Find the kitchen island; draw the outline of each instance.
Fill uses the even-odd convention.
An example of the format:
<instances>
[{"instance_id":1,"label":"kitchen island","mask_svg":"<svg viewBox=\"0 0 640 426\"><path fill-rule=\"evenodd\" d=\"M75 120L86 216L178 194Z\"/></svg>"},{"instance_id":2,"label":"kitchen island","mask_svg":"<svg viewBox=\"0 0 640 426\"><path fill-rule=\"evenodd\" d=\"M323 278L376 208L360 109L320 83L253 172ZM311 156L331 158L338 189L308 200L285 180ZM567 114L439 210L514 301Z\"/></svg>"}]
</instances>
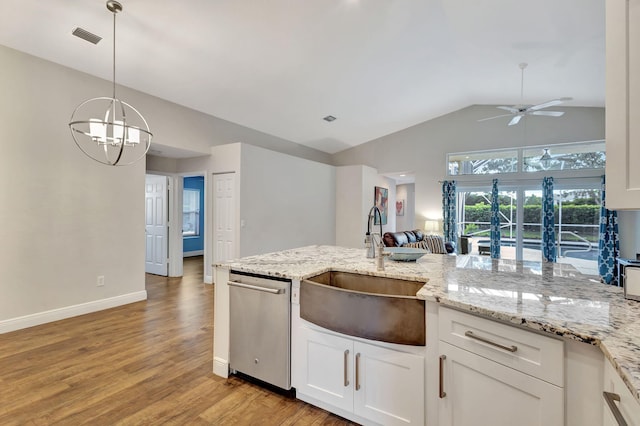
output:
<instances>
[{"instance_id":1,"label":"kitchen island","mask_svg":"<svg viewBox=\"0 0 640 426\"><path fill-rule=\"evenodd\" d=\"M583 275L569 265L534 262L519 262L470 256L427 255L415 262L396 262L385 260L385 271L377 272L374 259L365 258L365 250L326 246L311 246L250 257L216 265L216 283L220 282L217 275L233 270L268 276L289 278L296 282L330 270L426 282L417 295L429 304L441 308L449 308L512 325L518 328L599 348L608 362L615 370L635 400L640 402L640 322L640 302L625 300L621 288L600 284L595 277ZM228 373L228 304L223 285L216 285L216 310L214 344L214 373L224 376ZM429 349L437 346L427 328L427 365L430 358Z\"/></svg>"}]
</instances>

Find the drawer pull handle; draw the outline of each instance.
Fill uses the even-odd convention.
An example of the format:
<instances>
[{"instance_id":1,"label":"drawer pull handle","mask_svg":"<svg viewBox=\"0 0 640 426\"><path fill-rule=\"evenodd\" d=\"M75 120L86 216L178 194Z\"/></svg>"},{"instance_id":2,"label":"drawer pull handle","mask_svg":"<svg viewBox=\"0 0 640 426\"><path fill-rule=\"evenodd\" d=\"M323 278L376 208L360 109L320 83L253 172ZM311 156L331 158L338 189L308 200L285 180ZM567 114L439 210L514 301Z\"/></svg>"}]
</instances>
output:
<instances>
[{"instance_id":1,"label":"drawer pull handle","mask_svg":"<svg viewBox=\"0 0 640 426\"><path fill-rule=\"evenodd\" d=\"M344 386L347 387L349 386L348 376L347 367L348 360L349 350L345 350L344 353Z\"/></svg>"},{"instance_id":2,"label":"drawer pull handle","mask_svg":"<svg viewBox=\"0 0 640 426\"><path fill-rule=\"evenodd\" d=\"M355 359L355 387L356 391L360 390L359 371L359 367L360 353L357 353Z\"/></svg>"},{"instance_id":3,"label":"drawer pull handle","mask_svg":"<svg viewBox=\"0 0 640 426\"><path fill-rule=\"evenodd\" d=\"M446 397L446 393L444 390L444 380L443 376L444 370L444 360L446 359L446 355L441 355L439 358L439 398L441 399L445 397Z\"/></svg>"},{"instance_id":4,"label":"drawer pull handle","mask_svg":"<svg viewBox=\"0 0 640 426\"><path fill-rule=\"evenodd\" d=\"M619 426L627 426L627 423L615 402L616 401L620 402L620 395L613 393L604 391L603 396L613 415Z\"/></svg>"},{"instance_id":5,"label":"drawer pull handle","mask_svg":"<svg viewBox=\"0 0 640 426\"><path fill-rule=\"evenodd\" d=\"M475 335L472 331L466 331L465 336L470 338L475 339L488 344L499 348L510 352L516 352L517 350L517 346L513 345L509 346L503 345L499 343L493 341L486 338Z\"/></svg>"}]
</instances>

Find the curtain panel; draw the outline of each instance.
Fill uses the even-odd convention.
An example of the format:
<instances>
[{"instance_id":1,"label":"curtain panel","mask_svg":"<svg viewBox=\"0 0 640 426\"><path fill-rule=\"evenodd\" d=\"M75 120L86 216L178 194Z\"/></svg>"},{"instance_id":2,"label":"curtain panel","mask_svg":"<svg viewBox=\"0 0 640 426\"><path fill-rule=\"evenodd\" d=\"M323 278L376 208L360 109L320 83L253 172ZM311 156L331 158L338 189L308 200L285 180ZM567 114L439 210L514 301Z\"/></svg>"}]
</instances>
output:
<instances>
[{"instance_id":1,"label":"curtain panel","mask_svg":"<svg viewBox=\"0 0 640 426\"><path fill-rule=\"evenodd\" d=\"M457 245L457 241L458 237L456 227L457 229L456 216L456 202L457 198L456 189L456 181L443 181L442 186L443 229L444 239L447 242L452 242Z\"/></svg>"},{"instance_id":2,"label":"curtain panel","mask_svg":"<svg viewBox=\"0 0 640 426\"><path fill-rule=\"evenodd\" d=\"M500 243L501 237L499 204L498 179L493 179L492 185L491 200L490 234L490 250L491 258L496 259L500 259Z\"/></svg>"},{"instance_id":3,"label":"curtain panel","mask_svg":"<svg viewBox=\"0 0 640 426\"><path fill-rule=\"evenodd\" d=\"M616 261L619 256L619 238L617 212L606 208L605 197L605 176L601 176L601 202L599 232L599 243L598 262L599 274L602 282L608 284L619 285L619 278L616 274Z\"/></svg>"},{"instance_id":4,"label":"curtain panel","mask_svg":"<svg viewBox=\"0 0 640 426\"><path fill-rule=\"evenodd\" d=\"M552 262L556 262L556 245L554 215L553 179L552 177L544 177L542 184L542 208L542 257L544 261Z\"/></svg>"}]
</instances>

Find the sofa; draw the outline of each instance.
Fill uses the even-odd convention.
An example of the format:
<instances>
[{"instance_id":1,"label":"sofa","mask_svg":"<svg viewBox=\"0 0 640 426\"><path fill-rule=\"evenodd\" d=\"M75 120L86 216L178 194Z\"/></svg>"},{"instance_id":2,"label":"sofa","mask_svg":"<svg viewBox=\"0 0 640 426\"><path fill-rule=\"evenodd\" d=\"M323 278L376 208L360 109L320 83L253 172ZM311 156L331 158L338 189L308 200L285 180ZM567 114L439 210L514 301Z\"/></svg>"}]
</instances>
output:
<instances>
[{"instance_id":1,"label":"sofa","mask_svg":"<svg viewBox=\"0 0 640 426\"><path fill-rule=\"evenodd\" d=\"M413 230L411 231L385 232L382 238L384 245L388 247L414 247L426 249L432 253L447 254L455 253L455 244L452 242L445 242L442 236L424 234L422 230Z\"/></svg>"}]
</instances>

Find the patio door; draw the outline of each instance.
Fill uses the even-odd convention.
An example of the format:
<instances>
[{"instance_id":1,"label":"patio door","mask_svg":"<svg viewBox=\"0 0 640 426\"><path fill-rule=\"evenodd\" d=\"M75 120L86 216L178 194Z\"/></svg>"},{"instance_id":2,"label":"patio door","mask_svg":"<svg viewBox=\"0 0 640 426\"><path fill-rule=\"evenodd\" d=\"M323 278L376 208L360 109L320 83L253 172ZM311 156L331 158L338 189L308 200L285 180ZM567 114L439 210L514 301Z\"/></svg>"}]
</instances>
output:
<instances>
[{"instance_id":1,"label":"patio door","mask_svg":"<svg viewBox=\"0 0 640 426\"><path fill-rule=\"evenodd\" d=\"M555 227L558 262L580 265L580 271L597 274L597 250L600 196L599 188L591 186L573 187L560 185L559 189L554 189L554 205ZM542 191L537 186L522 186L516 187L508 187L499 192L500 202L501 234L501 258L528 261L541 261L541 237ZM489 188L477 188L461 189L458 194L458 219L460 235L468 235L472 243L471 254L488 254L491 197Z\"/></svg>"}]
</instances>

